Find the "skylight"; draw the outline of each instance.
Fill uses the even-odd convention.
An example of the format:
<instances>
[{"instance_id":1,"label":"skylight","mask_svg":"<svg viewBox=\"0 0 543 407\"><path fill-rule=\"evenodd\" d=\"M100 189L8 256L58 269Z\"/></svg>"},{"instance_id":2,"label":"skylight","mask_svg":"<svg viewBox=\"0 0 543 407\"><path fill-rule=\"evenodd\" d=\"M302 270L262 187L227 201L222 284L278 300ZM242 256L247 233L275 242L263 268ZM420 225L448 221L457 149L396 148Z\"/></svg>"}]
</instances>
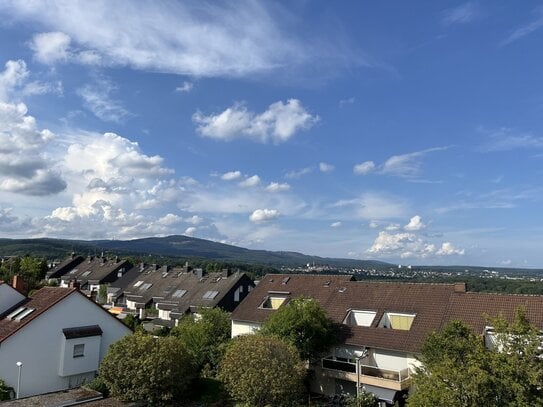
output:
<instances>
[{"instance_id":1,"label":"skylight","mask_svg":"<svg viewBox=\"0 0 543 407\"><path fill-rule=\"evenodd\" d=\"M175 298L180 298L188 291L184 290L179 289L181 290L177 290L173 293L172 297Z\"/></svg>"},{"instance_id":2,"label":"skylight","mask_svg":"<svg viewBox=\"0 0 543 407\"><path fill-rule=\"evenodd\" d=\"M91 270L89 270L85 271L82 275L84 277L88 276L91 272Z\"/></svg>"},{"instance_id":3,"label":"skylight","mask_svg":"<svg viewBox=\"0 0 543 407\"><path fill-rule=\"evenodd\" d=\"M207 291L203 296L202 298L205 299L213 299L218 295L219 291Z\"/></svg>"},{"instance_id":4,"label":"skylight","mask_svg":"<svg viewBox=\"0 0 543 407\"><path fill-rule=\"evenodd\" d=\"M31 308L24 307L20 307L14 311L7 316L6 319L11 320L21 321L23 318L32 313L35 309Z\"/></svg>"},{"instance_id":5,"label":"skylight","mask_svg":"<svg viewBox=\"0 0 543 407\"><path fill-rule=\"evenodd\" d=\"M145 291L152 287L153 284L151 283L147 283L143 284L140 288L141 291Z\"/></svg>"},{"instance_id":6,"label":"skylight","mask_svg":"<svg viewBox=\"0 0 543 407\"><path fill-rule=\"evenodd\" d=\"M144 283L144 281L140 280L141 281L137 281L136 284L135 282L133 286L135 287L139 287L140 285Z\"/></svg>"}]
</instances>

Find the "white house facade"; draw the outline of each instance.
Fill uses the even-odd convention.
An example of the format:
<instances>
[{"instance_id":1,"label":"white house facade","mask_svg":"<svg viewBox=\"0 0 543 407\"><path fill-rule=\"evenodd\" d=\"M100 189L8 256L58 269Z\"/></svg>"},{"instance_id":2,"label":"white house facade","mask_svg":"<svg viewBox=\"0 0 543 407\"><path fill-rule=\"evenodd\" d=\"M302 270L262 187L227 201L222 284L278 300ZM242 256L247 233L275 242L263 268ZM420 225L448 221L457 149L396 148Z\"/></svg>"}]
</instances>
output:
<instances>
[{"instance_id":1,"label":"white house facade","mask_svg":"<svg viewBox=\"0 0 543 407\"><path fill-rule=\"evenodd\" d=\"M15 389L20 388L19 398L75 387L94 379L100 362L106 353L110 345L132 331L76 289L47 287L36 292L32 298L24 299L2 315L0 319L0 378ZM22 363L19 379L18 362Z\"/></svg>"}]
</instances>

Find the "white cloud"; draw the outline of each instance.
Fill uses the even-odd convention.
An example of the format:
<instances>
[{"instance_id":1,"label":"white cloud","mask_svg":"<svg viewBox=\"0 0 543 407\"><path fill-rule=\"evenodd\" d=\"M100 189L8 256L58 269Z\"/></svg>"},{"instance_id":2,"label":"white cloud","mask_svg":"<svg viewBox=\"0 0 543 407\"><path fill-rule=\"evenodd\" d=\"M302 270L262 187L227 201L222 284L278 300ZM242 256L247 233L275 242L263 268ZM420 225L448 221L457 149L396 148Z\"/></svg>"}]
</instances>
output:
<instances>
[{"instance_id":1,"label":"white cloud","mask_svg":"<svg viewBox=\"0 0 543 407\"><path fill-rule=\"evenodd\" d=\"M290 190L291 186L287 183L285 183L271 182L266 188L267 191L272 192L282 192Z\"/></svg>"},{"instance_id":2,"label":"white cloud","mask_svg":"<svg viewBox=\"0 0 543 407\"><path fill-rule=\"evenodd\" d=\"M309 129L319 120L319 116L314 116L307 112L298 99L290 99L285 103L279 101L270 105L267 110L259 114L248 111L244 105L237 104L218 114L207 116L200 112L193 114L193 120L197 125L197 130L200 135L218 140L229 141L240 138L244 138L265 143L270 141L276 144L287 141L299 131Z\"/></svg>"},{"instance_id":3,"label":"white cloud","mask_svg":"<svg viewBox=\"0 0 543 407\"><path fill-rule=\"evenodd\" d=\"M384 162L380 171L382 174L396 176L406 178L417 178L420 174L420 168L422 164L420 159L430 153L433 152L446 150L449 147L437 147L406 154L392 156Z\"/></svg>"},{"instance_id":4,"label":"white cloud","mask_svg":"<svg viewBox=\"0 0 543 407\"><path fill-rule=\"evenodd\" d=\"M502 46L508 45L529 35L543 27L543 7L539 6L534 10L535 18L531 21L513 30L507 38L501 42Z\"/></svg>"},{"instance_id":5,"label":"white cloud","mask_svg":"<svg viewBox=\"0 0 543 407\"><path fill-rule=\"evenodd\" d=\"M389 196L378 193L365 193L358 198L347 200L340 200L332 205L333 208L344 208L348 209L348 213L344 214L343 218L354 217L361 219L376 221L386 219L392 219L402 217L406 210L405 205L401 200L396 197Z\"/></svg>"},{"instance_id":6,"label":"white cloud","mask_svg":"<svg viewBox=\"0 0 543 407\"><path fill-rule=\"evenodd\" d=\"M250 220L255 223L264 222L275 220L279 217L280 214L278 210L272 209L256 209L250 216Z\"/></svg>"},{"instance_id":7,"label":"white cloud","mask_svg":"<svg viewBox=\"0 0 543 407\"><path fill-rule=\"evenodd\" d=\"M84 106L100 119L109 122L121 122L131 114L124 108L121 102L111 98L111 94L116 91L116 87L109 81L103 78L101 78L96 80L94 84L88 84L82 87L77 90L78 95L83 99Z\"/></svg>"},{"instance_id":8,"label":"white cloud","mask_svg":"<svg viewBox=\"0 0 543 407\"><path fill-rule=\"evenodd\" d=\"M225 173L221 175L221 179L226 181L230 181L239 179L242 175L241 172L236 170L237 171L230 171Z\"/></svg>"},{"instance_id":9,"label":"white cloud","mask_svg":"<svg viewBox=\"0 0 543 407\"><path fill-rule=\"evenodd\" d=\"M112 3L103 1L93 2L83 1L65 2L31 2L5 1L0 6L3 17L45 27L52 32L37 35L31 45L42 62L53 63L64 57L80 63L97 63L108 66L129 66L137 69L202 77L239 76L255 73L264 73L289 65L295 65L305 62L315 52L306 44L302 45L291 33L287 34L281 31L277 16L272 11L280 15L287 11L250 1L237 2L235 6L229 4L190 2L173 3L120 1Z\"/></svg>"},{"instance_id":10,"label":"white cloud","mask_svg":"<svg viewBox=\"0 0 543 407\"><path fill-rule=\"evenodd\" d=\"M191 224L193 225L197 225L202 223L204 219L201 217L197 215L194 215L187 219L186 218L186 222Z\"/></svg>"},{"instance_id":11,"label":"white cloud","mask_svg":"<svg viewBox=\"0 0 543 407\"><path fill-rule=\"evenodd\" d=\"M486 152L500 152L509 151L517 149L528 149L537 148L535 149L543 148L543 136L539 136L529 132L522 132L509 128L503 127L496 130L491 131L486 134L488 141L481 147L481 151Z\"/></svg>"},{"instance_id":12,"label":"white cloud","mask_svg":"<svg viewBox=\"0 0 543 407\"><path fill-rule=\"evenodd\" d=\"M421 216L417 215L414 215L410 220L408 224L404 226L404 230L411 231L417 231L426 228L426 226L423 222Z\"/></svg>"},{"instance_id":13,"label":"white cloud","mask_svg":"<svg viewBox=\"0 0 543 407\"><path fill-rule=\"evenodd\" d=\"M184 235L188 236L192 236L197 232L197 228L195 227L189 227L184 231Z\"/></svg>"},{"instance_id":14,"label":"white cloud","mask_svg":"<svg viewBox=\"0 0 543 407\"><path fill-rule=\"evenodd\" d=\"M349 98L340 100L339 102L339 106L342 107L349 105L354 104L356 99L354 98L356 97L351 97Z\"/></svg>"},{"instance_id":15,"label":"white cloud","mask_svg":"<svg viewBox=\"0 0 543 407\"><path fill-rule=\"evenodd\" d=\"M258 175L254 175L252 176L247 178L239 183L240 186L246 188L250 188L255 187L259 185L261 181L259 176Z\"/></svg>"},{"instance_id":16,"label":"white cloud","mask_svg":"<svg viewBox=\"0 0 543 407\"><path fill-rule=\"evenodd\" d=\"M304 168L290 171L285 174L285 178L290 179L298 179L302 177L311 173L314 169L313 167L306 167Z\"/></svg>"},{"instance_id":17,"label":"white cloud","mask_svg":"<svg viewBox=\"0 0 543 407\"><path fill-rule=\"evenodd\" d=\"M342 222L338 221L331 223L330 226L332 228L338 228L342 226Z\"/></svg>"},{"instance_id":18,"label":"white cloud","mask_svg":"<svg viewBox=\"0 0 543 407\"><path fill-rule=\"evenodd\" d=\"M458 249L454 247L452 243L448 242L444 242L441 247L436 253L437 255L442 256L460 255L464 255L466 250L462 249Z\"/></svg>"},{"instance_id":19,"label":"white cloud","mask_svg":"<svg viewBox=\"0 0 543 407\"><path fill-rule=\"evenodd\" d=\"M34 57L40 62L46 64L53 64L58 61L63 62L68 60L69 54L69 50L71 39L69 36L61 32L50 32L46 33L41 33L34 35L33 39L29 47L34 51Z\"/></svg>"},{"instance_id":20,"label":"white cloud","mask_svg":"<svg viewBox=\"0 0 543 407\"><path fill-rule=\"evenodd\" d=\"M178 92L187 93L191 91L192 90L194 86L192 82L184 81L182 84L174 89Z\"/></svg>"},{"instance_id":21,"label":"white cloud","mask_svg":"<svg viewBox=\"0 0 543 407\"><path fill-rule=\"evenodd\" d=\"M379 227L380 225L380 223L379 222L375 220L371 220L368 225L369 227L374 229Z\"/></svg>"},{"instance_id":22,"label":"white cloud","mask_svg":"<svg viewBox=\"0 0 543 407\"><path fill-rule=\"evenodd\" d=\"M158 223L163 225L168 226L174 225L179 223L182 221L182 217L179 216L171 213L168 213L157 220Z\"/></svg>"},{"instance_id":23,"label":"white cloud","mask_svg":"<svg viewBox=\"0 0 543 407\"><path fill-rule=\"evenodd\" d=\"M365 175L375 170L375 163L372 161L365 161L365 162L358 164L356 164L353 168L353 172L358 175Z\"/></svg>"},{"instance_id":24,"label":"white cloud","mask_svg":"<svg viewBox=\"0 0 543 407\"><path fill-rule=\"evenodd\" d=\"M26 64L23 60L18 60L16 61L10 60L6 62L4 71L0 72L0 101L8 101L10 94L14 89L22 84L29 75Z\"/></svg>"},{"instance_id":25,"label":"white cloud","mask_svg":"<svg viewBox=\"0 0 543 407\"><path fill-rule=\"evenodd\" d=\"M0 102L0 155L0 190L20 194L41 196L55 194L65 189L66 184L60 174L46 158L42 149L53 140L54 136L49 130L39 130L34 117L27 114L27 107L23 103L13 104Z\"/></svg>"},{"instance_id":26,"label":"white cloud","mask_svg":"<svg viewBox=\"0 0 543 407\"><path fill-rule=\"evenodd\" d=\"M457 24L463 24L468 23L472 21L477 17L479 13L478 8L476 4L472 2L466 2L456 7L443 11L442 24L446 26Z\"/></svg>"},{"instance_id":27,"label":"white cloud","mask_svg":"<svg viewBox=\"0 0 543 407\"><path fill-rule=\"evenodd\" d=\"M323 162L320 162L319 165L319 170L324 173L328 173L334 171L335 168L334 165Z\"/></svg>"}]
</instances>

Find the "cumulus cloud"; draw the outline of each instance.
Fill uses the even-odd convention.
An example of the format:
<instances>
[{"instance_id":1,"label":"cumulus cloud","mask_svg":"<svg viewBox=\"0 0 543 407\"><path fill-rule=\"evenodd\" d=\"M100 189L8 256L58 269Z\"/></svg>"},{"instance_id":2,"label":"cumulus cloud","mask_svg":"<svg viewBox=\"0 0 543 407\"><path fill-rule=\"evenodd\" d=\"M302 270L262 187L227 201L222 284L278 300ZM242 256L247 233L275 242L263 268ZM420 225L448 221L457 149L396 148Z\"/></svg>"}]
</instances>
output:
<instances>
[{"instance_id":1,"label":"cumulus cloud","mask_svg":"<svg viewBox=\"0 0 543 407\"><path fill-rule=\"evenodd\" d=\"M440 256L462 255L466 254L464 249L459 249L455 248L453 244L449 242L444 242L439 250L437 250L436 254Z\"/></svg>"},{"instance_id":2,"label":"cumulus cloud","mask_svg":"<svg viewBox=\"0 0 543 407\"><path fill-rule=\"evenodd\" d=\"M408 231L416 231L424 229L426 226L423 222L421 216L417 215L414 215L410 220L408 224L404 226L404 229Z\"/></svg>"},{"instance_id":3,"label":"cumulus cloud","mask_svg":"<svg viewBox=\"0 0 543 407\"><path fill-rule=\"evenodd\" d=\"M192 82L184 81L182 84L174 89L178 92L187 93L191 91L193 89L194 85Z\"/></svg>"},{"instance_id":4,"label":"cumulus cloud","mask_svg":"<svg viewBox=\"0 0 543 407\"><path fill-rule=\"evenodd\" d=\"M191 236L195 236L193 235L197 232L197 228L195 227L189 227L184 231L184 235Z\"/></svg>"},{"instance_id":5,"label":"cumulus cloud","mask_svg":"<svg viewBox=\"0 0 543 407\"><path fill-rule=\"evenodd\" d=\"M323 162L320 162L319 165L319 170L324 173L328 173L334 171L335 168L334 165Z\"/></svg>"},{"instance_id":6,"label":"cumulus cloud","mask_svg":"<svg viewBox=\"0 0 543 407\"><path fill-rule=\"evenodd\" d=\"M242 175L241 172L236 170L237 171L230 171L225 173L221 175L221 179L227 181L237 180L237 179L241 178Z\"/></svg>"},{"instance_id":7,"label":"cumulus cloud","mask_svg":"<svg viewBox=\"0 0 543 407\"><path fill-rule=\"evenodd\" d=\"M253 222L257 223L270 221L275 220L279 217L280 214L278 210L273 209L257 209L251 214L249 219Z\"/></svg>"},{"instance_id":8,"label":"cumulus cloud","mask_svg":"<svg viewBox=\"0 0 543 407\"><path fill-rule=\"evenodd\" d=\"M250 188L255 187L259 185L261 181L259 176L258 175L254 175L252 176L247 178L239 183L240 186L246 188Z\"/></svg>"},{"instance_id":9,"label":"cumulus cloud","mask_svg":"<svg viewBox=\"0 0 543 407\"><path fill-rule=\"evenodd\" d=\"M23 103L13 104L0 102L0 152L0 190L19 194L39 196L54 194L65 189L66 184L58 172L45 158L42 148L55 137L49 130L39 130L35 118L27 114L27 107Z\"/></svg>"},{"instance_id":10,"label":"cumulus cloud","mask_svg":"<svg viewBox=\"0 0 543 407\"><path fill-rule=\"evenodd\" d=\"M200 112L195 113L192 118L197 125L197 131L203 137L226 141L243 138L264 143L271 142L278 144L288 140L300 131L309 129L319 120L319 116L313 116L304 108L298 99L290 99L285 103L279 101L270 105L267 110L259 114L250 111L242 104L237 104L218 114L205 115Z\"/></svg>"},{"instance_id":11,"label":"cumulus cloud","mask_svg":"<svg viewBox=\"0 0 543 407\"><path fill-rule=\"evenodd\" d=\"M353 168L353 172L358 175L365 175L375 170L375 163L372 161L365 161L365 162L358 164L356 164Z\"/></svg>"},{"instance_id":12,"label":"cumulus cloud","mask_svg":"<svg viewBox=\"0 0 543 407\"><path fill-rule=\"evenodd\" d=\"M8 101L10 93L18 86L21 86L29 74L25 61L21 60L14 61L10 60L6 62L4 71L0 72L0 101Z\"/></svg>"},{"instance_id":13,"label":"cumulus cloud","mask_svg":"<svg viewBox=\"0 0 543 407\"><path fill-rule=\"evenodd\" d=\"M94 115L103 121L120 123L131 114L124 108L121 102L114 99L110 96L116 91L116 86L111 83L110 81L103 78L95 80L95 83L85 85L77 90L78 95L82 98L85 107L91 111Z\"/></svg>"},{"instance_id":14,"label":"cumulus cloud","mask_svg":"<svg viewBox=\"0 0 543 407\"><path fill-rule=\"evenodd\" d=\"M291 186L287 183L285 183L271 182L266 188L267 191L272 192L282 192L290 190Z\"/></svg>"},{"instance_id":15,"label":"cumulus cloud","mask_svg":"<svg viewBox=\"0 0 543 407\"><path fill-rule=\"evenodd\" d=\"M68 35L62 32L49 32L45 33L35 34L29 47L34 51L34 57L40 62L46 64L53 64L59 61L62 62L67 61L69 56L69 50L71 39Z\"/></svg>"}]
</instances>

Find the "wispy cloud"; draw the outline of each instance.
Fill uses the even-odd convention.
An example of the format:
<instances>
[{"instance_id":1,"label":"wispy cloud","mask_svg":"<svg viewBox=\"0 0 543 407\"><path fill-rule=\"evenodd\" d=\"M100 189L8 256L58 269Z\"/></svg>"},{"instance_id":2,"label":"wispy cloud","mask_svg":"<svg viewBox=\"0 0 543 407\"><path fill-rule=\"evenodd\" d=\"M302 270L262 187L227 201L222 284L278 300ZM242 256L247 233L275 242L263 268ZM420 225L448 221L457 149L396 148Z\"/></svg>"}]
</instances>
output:
<instances>
[{"instance_id":1,"label":"wispy cloud","mask_svg":"<svg viewBox=\"0 0 543 407\"><path fill-rule=\"evenodd\" d=\"M176 92L188 93L189 92L193 90L194 84L191 82L185 81L179 86L175 88Z\"/></svg>"},{"instance_id":2,"label":"wispy cloud","mask_svg":"<svg viewBox=\"0 0 543 407\"><path fill-rule=\"evenodd\" d=\"M240 138L244 138L265 143L270 141L276 144L287 141L301 130L307 130L319 121L319 117L308 112L297 99L290 99L285 103L279 101L270 105L267 110L259 114L250 111L242 104L237 104L217 114L206 115L200 112L195 113L192 118L197 125L197 131L201 136L218 140L229 141Z\"/></svg>"},{"instance_id":3,"label":"wispy cloud","mask_svg":"<svg viewBox=\"0 0 543 407\"><path fill-rule=\"evenodd\" d=\"M538 7L532 12L535 16L533 20L517 28L511 32L507 38L502 41L500 45L504 46L508 45L529 35L543 27L543 7Z\"/></svg>"},{"instance_id":4,"label":"wispy cloud","mask_svg":"<svg viewBox=\"0 0 543 407\"><path fill-rule=\"evenodd\" d=\"M491 131L486 131L480 128L480 132L484 132L487 138L487 142L480 147L480 150L484 152L499 152L508 151L516 149L524 149L543 148L543 136L539 136L529 132L522 132L511 128L504 127Z\"/></svg>"},{"instance_id":5,"label":"wispy cloud","mask_svg":"<svg viewBox=\"0 0 543 407\"><path fill-rule=\"evenodd\" d=\"M129 111L125 109L121 102L112 98L111 96L117 89L113 83L104 78L97 78L94 83L88 84L82 87L77 90L78 95L83 99L84 106L100 119L109 122L121 122L130 115Z\"/></svg>"},{"instance_id":6,"label":"wispy cloud","mask_svg":"<svg viewBox=\"0 0 543 407\"><path fill-rule=\"evenodd\" d=\"M463 24L468 23L472 21L478 16L479 12L477 3L471 2L466 2L456 7L448 9L444 11L443 10L441 22L444 26L448 26L456 24Z\"/></svg>"},{"instance_id":7,"label":"wispy cloud","mask_svg":"<svg viewBox=\"0 0 543 407\"><path fill-rule=\"evenodd\" d=\"M285 175L285 178L290 179L298 179L304 176L309 174L314 171L314 167L313 166L310 166L299 169L288 171Z\"/></svg>"},{"instance_id":8,"label":"wispy cloud","mask_svg":"<svg viewBox=\"0 0 543 407\"><path fill-rule=\"evenodd\" d=\"M333 172L335 168L335 166L331 164L324 162L320 162L319 164L319 168L320 172L327 173Z\"/></svg>"}]
</instances>

